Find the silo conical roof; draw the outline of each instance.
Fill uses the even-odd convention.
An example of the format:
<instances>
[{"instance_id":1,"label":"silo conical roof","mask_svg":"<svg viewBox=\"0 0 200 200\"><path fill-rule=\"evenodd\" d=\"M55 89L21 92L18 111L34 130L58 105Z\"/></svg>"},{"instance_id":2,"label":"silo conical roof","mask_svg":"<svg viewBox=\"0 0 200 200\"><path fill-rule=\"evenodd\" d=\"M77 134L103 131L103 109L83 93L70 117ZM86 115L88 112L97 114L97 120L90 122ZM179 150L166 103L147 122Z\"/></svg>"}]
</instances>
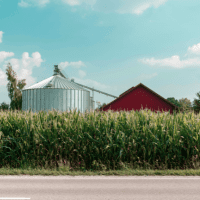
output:
<instances>
[{"instance_id":1,"label":"silo conical roof","mask_svg":"<svg viewBox=\"0 0 200 200\"><path fill-rule=\"evenodd\" d=\"M66 89L71 89L78 90L89 91L87 90L82 87L78 85L73 82L71 82L69 78L65 78L58 74L56 74L46 79L31 86L23 90L32 89L49 88ZM49 87L47 86L50 85Z\"/></svg>"}]
</instances>

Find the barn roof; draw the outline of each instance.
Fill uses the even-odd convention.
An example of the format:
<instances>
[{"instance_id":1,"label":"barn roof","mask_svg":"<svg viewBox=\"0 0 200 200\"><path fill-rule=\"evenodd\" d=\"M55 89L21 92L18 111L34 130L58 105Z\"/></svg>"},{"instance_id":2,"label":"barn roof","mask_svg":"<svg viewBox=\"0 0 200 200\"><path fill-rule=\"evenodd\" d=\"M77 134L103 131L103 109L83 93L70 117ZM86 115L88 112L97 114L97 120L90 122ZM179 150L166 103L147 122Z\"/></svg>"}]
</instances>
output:
<instances>
[{"instance_id":1,"label":"barn roof","mask_svg":"<svg viewBox=\"0 0 200 200\"><path fill-rule=\"evenodd\" d=\"M128 93L134 88L136 87L133 87L131 88L120 95L119 97L123 96Z\"/></svg>"},{"instance_id":2,"label":"barn roof","mask_svg":"<svg viewBox=\"0 0 200 200\"><path fill-rule=\"evenodd\" d=\"M148 90L152 93L166 102L174 107L175 107L175 109L179 108L174 104L169 101L158 94L143 84L141 83L138 84L138 85L129 89L120 95L119 97L108 104L104 106L104 108L110 105L122 97L133 91L137 88L141 86Z\"/></svg>"}]
</instances>

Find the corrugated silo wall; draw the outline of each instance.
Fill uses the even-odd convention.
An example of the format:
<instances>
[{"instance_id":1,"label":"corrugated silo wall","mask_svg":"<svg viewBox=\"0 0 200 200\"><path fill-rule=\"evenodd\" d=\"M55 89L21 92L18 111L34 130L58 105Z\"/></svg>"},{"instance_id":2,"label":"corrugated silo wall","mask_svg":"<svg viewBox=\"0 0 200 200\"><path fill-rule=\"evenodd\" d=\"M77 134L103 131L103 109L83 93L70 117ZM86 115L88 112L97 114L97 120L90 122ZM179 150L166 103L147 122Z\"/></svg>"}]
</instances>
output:
<instances>
[{"instance_id":1,"label":"corrugated silo wall","mask_svg":"<svg viewBox=\"0 0 200 200\"><path fill-rule=\"evenodd\" d=\"M76 108L77 108L77 112L79 109L82 113L90 109L90 93L89 91L79 90L74 90L70 89L70 90L65 89L45 88L42 88L38 89L31 89L23 90L22 93L22 110L27 110L31 109L33 113L34 112L37 112L41 110L45 110L47 111L53 109L60 111L72 110Z\"/></svg>"},{"instance_id":2,"label":"corrugated silo wall","mask_svg":"<svg viewBox=\"0 0 200 200\"><path fill-rule=\"evenodd\" d=\"M94 105L95 107L93 97L90 97L90 109L94 109L93 110L95 109Z\"/></svg>"}]
</instances>

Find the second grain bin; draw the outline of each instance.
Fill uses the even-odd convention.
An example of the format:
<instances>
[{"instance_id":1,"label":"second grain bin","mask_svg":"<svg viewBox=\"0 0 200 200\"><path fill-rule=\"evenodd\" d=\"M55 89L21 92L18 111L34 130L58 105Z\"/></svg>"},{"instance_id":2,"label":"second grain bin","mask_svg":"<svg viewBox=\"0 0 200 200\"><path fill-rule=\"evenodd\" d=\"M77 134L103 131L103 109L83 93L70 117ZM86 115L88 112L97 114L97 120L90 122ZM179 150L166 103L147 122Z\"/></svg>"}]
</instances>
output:
<instances>
[{"instance_id":1,"label":"second grain bin","mask_svg":"<svg viewBox=\"0 0 200 200\"><path fill-rule=\"evenodd\" d=\"M46 111L54 109L58 111L64 111L76 109L83 113L87 110L89 111L91 107L90 91L89 91L78 85L73 82L73 79L66 78L62 73L58 67L58 65L54 65L54 75L34 85L22 90L22 110L25 111L31 109L32 112L38 112L42 110Z\"/></svg>"}]
</instances>

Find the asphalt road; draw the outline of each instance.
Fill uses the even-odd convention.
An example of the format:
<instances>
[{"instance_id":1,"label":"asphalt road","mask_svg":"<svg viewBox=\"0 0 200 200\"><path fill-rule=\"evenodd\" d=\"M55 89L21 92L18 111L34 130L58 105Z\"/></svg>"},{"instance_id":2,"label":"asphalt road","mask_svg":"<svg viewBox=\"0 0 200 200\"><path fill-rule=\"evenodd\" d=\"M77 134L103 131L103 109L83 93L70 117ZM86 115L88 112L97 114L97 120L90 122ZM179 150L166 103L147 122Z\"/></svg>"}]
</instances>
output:
<instances>
[{"instance_id":1,"label":"asphalt road","mask_svg":"<svg viewBox=\"0 0 200 200\"><path fill-rule=\"evenodd\" d=\"M9 176L0 176L0 199L4 199L9 198L21 200L21 199L42 200L123 200L187 200L200 200L200 176L125 176L121 177L117 176L49 176L30 176L26 175L14 176L7 175Z\"/></svg>"}]
</instances>

